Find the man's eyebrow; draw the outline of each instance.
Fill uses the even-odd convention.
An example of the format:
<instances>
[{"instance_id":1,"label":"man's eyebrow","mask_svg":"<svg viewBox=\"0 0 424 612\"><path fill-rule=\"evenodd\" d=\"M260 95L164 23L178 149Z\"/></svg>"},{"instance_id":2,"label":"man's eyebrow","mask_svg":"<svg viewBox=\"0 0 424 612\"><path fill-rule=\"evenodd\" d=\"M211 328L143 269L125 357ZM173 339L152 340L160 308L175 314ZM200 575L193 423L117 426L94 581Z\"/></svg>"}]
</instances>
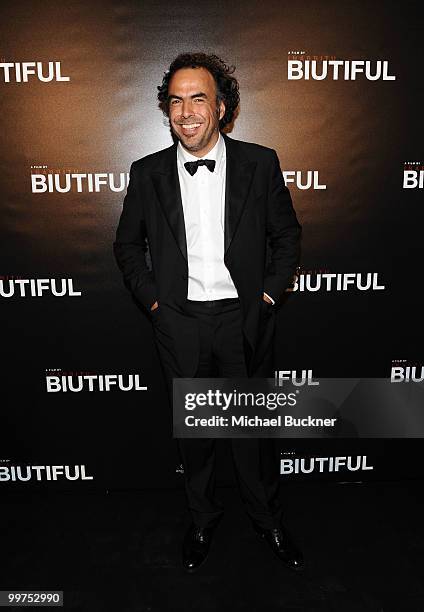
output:
<instances>
[{"instance_id":1,"label":"man's eyebrow","mask_svg":"<svg viewBox=\"0 0 424 612\"><path fill-rule=\"evenodd\" d=\"M207 98L207 94L203 93L204 92L200 92L190 96L190 98L203 97ZM170 94L168 97L168 100L172 99L172 98L181 100L184 99L180 96L174 94Z\"/></svg>"}]
</instances>

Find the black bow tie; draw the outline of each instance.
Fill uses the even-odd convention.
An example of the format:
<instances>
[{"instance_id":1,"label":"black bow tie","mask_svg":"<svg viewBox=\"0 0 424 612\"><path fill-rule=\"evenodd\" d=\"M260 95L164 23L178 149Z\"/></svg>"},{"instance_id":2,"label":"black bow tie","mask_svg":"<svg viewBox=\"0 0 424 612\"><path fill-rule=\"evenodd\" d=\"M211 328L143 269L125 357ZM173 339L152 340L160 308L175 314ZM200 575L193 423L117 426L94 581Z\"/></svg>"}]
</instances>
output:
<instances>
[{"instance_id":1,"label":"black bow tie","mask_svg":"<svg viewBox=\"0 0 424 612\"><path fill-rule=\"evenodd\" d=\"M198 159L200 160L183 163L186 169L192 177L195 173L196 173L199 166L202 165L206 165L209 171L213 173L216 164L215 160L207 159Z\"/></svg>"}]
</instances>

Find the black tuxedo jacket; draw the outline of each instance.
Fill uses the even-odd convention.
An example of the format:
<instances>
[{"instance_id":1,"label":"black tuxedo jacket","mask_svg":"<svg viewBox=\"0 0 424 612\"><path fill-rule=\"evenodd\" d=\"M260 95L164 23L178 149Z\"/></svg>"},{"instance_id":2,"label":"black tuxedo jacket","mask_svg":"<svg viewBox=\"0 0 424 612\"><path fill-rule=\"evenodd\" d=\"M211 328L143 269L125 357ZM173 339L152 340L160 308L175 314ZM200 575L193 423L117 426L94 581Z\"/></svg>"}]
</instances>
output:
<instances>
[{"instance_id":1,"label":"black tuxedo jacket","mask_svg":"<svg viewBox=\"0 0 424 612\"><path fill-rule=\"evenodd\" d=\"M291 283L298 261L301 229L296 217L289 192L285 185L276 152L263 146L235 140L222 133L226 148L226 188L225 201L224 260L239 295L242 311L246 358L250 371L260 352L261 331L260 320L264 303L262 297L264 291L276 301L275 307L266 307L275 311L285 290ZM114 253L126 285L153 320L161 319L161 325L166 327L167 336L172 339L172 346L181 376L194 377L197 360L197 332L193 320L184 314L184 303L187 297L188 283L187 247L181 195L177 166L177 144L138 160L131 165L129 186L126 194L114 244ZM160 306L152 313L149 308L157 300Z\"/></svg>"}]
</instances>

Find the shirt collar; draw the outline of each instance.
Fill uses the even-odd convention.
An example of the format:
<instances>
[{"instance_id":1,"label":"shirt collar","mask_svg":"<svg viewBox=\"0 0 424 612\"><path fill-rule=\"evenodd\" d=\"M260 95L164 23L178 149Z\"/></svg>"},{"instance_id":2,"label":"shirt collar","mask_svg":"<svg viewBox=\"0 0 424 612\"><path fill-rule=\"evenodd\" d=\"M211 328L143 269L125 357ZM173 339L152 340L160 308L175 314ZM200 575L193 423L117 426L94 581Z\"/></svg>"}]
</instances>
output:
<instances>
[{"instance_id":1,"label":"shirt collar","mask_svg":"<svg viewBox=\"0 0 424 612\"><path fill-rule=\"evenodd\" d=\"M222 163L225 158L225 144L224 139L219 132L218 140L214 146L206 155L201 158L195 156L188 152L182 145L180 141L178 142L177 149L177 155L179 164L183 166L185 162L190 161L196 161L200 159L211 159L216 161L216 172L219 172L222 166Z\"/></svg>"}]
</instances>

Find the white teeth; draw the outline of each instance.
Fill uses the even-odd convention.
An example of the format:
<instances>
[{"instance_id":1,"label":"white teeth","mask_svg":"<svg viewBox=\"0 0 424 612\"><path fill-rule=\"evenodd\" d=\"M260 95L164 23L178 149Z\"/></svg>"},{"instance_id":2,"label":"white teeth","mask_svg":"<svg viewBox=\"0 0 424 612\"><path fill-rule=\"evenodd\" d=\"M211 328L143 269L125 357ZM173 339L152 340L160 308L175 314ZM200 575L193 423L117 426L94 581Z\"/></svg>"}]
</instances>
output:
<instances>
[{"instance_id":1,"label":"white teeth","mask_svg":"<svg viewBox=\"0 0 424 612\"><path fill-rule=\"evenodd\" d=\"M185 129L192 129L196 128L200 126L200 124L194 124L184 125L184 124L181 126Z\"/></svg>"}]
</instances>

